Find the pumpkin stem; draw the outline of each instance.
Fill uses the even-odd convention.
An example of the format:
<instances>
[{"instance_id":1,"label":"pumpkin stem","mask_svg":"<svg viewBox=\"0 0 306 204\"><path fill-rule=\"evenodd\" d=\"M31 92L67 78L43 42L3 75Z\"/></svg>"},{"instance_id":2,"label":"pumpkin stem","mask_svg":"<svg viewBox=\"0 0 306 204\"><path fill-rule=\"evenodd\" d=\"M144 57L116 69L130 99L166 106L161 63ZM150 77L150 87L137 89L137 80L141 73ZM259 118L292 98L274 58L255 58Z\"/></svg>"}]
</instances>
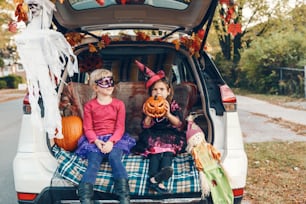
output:
<instances>
[{"instance_id":1,"label":"pumpkin stem","mask_svg":"<svg viewBox=\"0 0 306 204\"><path fill-rule=\"evenodd\" d=\"M158 96L156 94L154 97L154 100L157 100Z\"/></svg>"}]
</instances>

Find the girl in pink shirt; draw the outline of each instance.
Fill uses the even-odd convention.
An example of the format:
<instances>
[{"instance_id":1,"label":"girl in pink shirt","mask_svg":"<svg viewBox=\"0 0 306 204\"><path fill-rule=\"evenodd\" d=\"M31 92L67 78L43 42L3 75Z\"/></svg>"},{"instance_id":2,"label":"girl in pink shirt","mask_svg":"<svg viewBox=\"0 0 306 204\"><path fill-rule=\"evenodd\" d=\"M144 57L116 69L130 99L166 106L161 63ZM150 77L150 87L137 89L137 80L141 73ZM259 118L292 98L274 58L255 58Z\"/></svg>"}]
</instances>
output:
<instances>
[{"instance_id":1,"label":"girl in pink shirt","mask_svg":"<svg viewBox=\"0 0 306 204\"><path fill-rule=\"evenodd\" d=\"M124 102L111 96L114 90L114 83L112 75L112 72L106 69L97 69L90 74L90 83L97 95L96 97L88 102L84 105L84 110L83 127L85 135L80 138L76 152L77 155L82 157L88 159L88 166L78 186L78 195L82 204L89 204L93 203L92 198L94 194L93 187L101 164L104 158L108 158L111 167L114 180L114 189L115 193L119 198L121 204L129 204L130 202L128 176L125 168L121 160L123 153L128 154L130 150L135 144L135 140L125 133L125 119L126 115Z\"/></svg>"}]
</instances>

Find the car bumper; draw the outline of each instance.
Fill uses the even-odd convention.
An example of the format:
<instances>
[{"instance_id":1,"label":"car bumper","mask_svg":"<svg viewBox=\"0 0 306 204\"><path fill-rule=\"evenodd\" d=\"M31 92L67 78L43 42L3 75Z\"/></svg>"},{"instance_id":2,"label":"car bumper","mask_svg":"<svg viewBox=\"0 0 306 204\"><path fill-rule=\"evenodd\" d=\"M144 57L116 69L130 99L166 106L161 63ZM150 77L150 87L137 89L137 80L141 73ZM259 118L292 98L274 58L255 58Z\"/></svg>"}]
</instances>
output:
<instances>
[{"instance_id":1,"label":"car bumper","mask_svg":"<svg viewBox=\"0 0 306 204\"><path fill-rule=\"evenodd\" d=\"M34 200L30 201L25 201L19 200L18 203L21 204L43 204L66 203L80 203L77 196L75 187L48 187L43 190ZM205 200L201 200L198 194L185 194L167 195L159 195L147 197L135 196L131 196L131 204L140 204L147 203L162 204L166 203L179 204L212 204L211 196ZM94 200L98 203L108 204L109 203L117 203L116 195L112 194L97 192L95 192L94 196ZM233 204L240 204L242 201L242 197L236 197Z\"/></svg>"}]
</instances>

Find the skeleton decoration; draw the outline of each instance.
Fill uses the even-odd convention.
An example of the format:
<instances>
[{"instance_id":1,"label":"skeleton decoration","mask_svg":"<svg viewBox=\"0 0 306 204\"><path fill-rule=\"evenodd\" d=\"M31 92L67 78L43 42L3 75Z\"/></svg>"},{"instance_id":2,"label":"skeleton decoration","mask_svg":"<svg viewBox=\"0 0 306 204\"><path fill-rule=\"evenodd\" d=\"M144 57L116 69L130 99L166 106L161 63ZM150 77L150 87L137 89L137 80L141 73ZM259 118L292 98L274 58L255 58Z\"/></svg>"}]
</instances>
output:
<instances>
[{"instance_id":1,"label":"skeleton decoration","mask_svg":"<svg viewBox=\"0 0 306 204\"><path fill-rule=\"evenodd\" d=\"M55 5L49 0L25 0L25 3L27 3L29 9L28 18L29 22L30 20L30 24L26 27L30 28L33 26L37 27L39 29L49 29L49 28L51 24L53 12L55 9Z\"/></svg>"},{"instance_id":2,"label":"skeleton decoration","mask_svg":"<svg viewBox=\"0 0 306 204\"><path fill-rule=\"evenodd\" d=\"M77 64L77 59L73 52L71 47L62 34L54 30L48 29L51 25L52 16L56 6L49 0L25 0L29 8L29 22L25 30L16 36L17 50L26 73L27 81L27 85L29 93L29 98L31 106L33 124L37 125L48 133L49 138L63 138L62 132L61 117L58 107L58 98L56 88L61 80L62 71L66 68L67 71L70 76L78 72ZM41 117L41 109L38 102L41 96L44 109L43 124L39 124L37 120Z\"/></svg>"}]
</instances>

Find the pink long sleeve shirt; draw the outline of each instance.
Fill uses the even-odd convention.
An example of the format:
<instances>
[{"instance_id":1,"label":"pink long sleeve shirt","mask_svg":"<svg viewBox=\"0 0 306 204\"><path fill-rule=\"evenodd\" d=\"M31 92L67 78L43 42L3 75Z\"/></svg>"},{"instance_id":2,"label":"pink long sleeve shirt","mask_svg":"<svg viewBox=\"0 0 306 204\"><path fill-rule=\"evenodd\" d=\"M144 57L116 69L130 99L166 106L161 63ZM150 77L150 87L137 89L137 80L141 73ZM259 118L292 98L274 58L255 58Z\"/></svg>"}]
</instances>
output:
<instances>
[{"instance_id":1,"label":"pink long sleeve shirt","mask_svg":"<svg viewBox=\"0 0 306 204\"><path fill-rule=\"evenodd\" d=\"M97 138L99 136L108 134L112 134L109 140L115 143L120 140L124 133L125 129L125 121L126 115L125 106L123 102L119 99L113 98L111 103L106 105L102 105L98 103L97 98L91 100L84 105L84 111L83 126L85 135L90 143L94 142Z\"/></svg>"}]
</instances>

